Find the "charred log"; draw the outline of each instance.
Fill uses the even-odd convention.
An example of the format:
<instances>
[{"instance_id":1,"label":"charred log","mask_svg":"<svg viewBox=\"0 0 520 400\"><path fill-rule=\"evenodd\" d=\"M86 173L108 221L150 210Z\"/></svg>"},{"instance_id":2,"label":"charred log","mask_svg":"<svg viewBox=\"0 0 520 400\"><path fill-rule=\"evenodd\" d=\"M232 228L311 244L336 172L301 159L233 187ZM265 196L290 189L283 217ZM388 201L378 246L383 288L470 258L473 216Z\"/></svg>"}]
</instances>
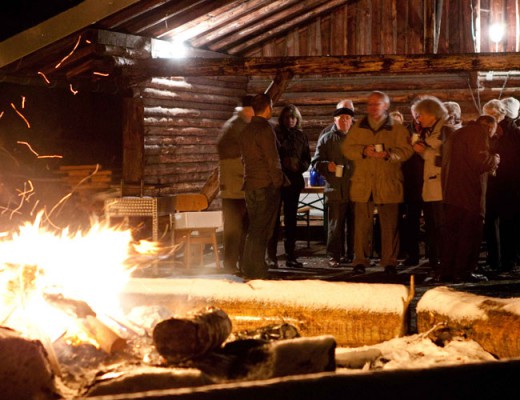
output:
<instances>
[{"instance_id":1,"label":"charred log","mask_svg":"<svg viewBox=\"0 0 520 400\"><path fill-rule=\"evenodd\" d=\"M0 389L1 397L7 399L55 399L59 397L56 389L54 377L47 353L40 341L24 339L16 332L7 328L0 328Z\"/></svg>"},{"instance_id":2,"label":"charred log","mask_svg":"<svg viewBox=\"0 0 520 400\"><path fill-rule=\"evenodd\" d=\"M178 362L191 359L205 354L221 346L230 334L232 325L231 321L226 313L220 309L213 307L209 307L182 318L171 318L158 323L153 330L153 341L159 353L169 361Z\"/></svg>"}]
</instances>

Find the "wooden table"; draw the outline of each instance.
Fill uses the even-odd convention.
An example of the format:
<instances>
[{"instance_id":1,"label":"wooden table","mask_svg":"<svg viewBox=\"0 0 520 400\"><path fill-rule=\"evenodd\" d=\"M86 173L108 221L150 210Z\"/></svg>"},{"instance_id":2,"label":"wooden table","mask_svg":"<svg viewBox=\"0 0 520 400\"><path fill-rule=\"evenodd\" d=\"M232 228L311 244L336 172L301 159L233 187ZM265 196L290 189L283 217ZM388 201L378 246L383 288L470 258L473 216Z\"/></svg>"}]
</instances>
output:
<instances>
[{"instance_id":1,"label":"wooden table","mask_svg":"<svg viewBox=\"0 0 520 400\"><path fill-rule=\"evenodd\" d=\"M298 208L305 207L310 207L320 211L325 212L324 195L323 196L325 186L307 186L302 189L301 194L304 196L300 196ZM309 194L315 194L319 195L315 198L313 197L309 198Z\"/></svg>"}]
</instances>

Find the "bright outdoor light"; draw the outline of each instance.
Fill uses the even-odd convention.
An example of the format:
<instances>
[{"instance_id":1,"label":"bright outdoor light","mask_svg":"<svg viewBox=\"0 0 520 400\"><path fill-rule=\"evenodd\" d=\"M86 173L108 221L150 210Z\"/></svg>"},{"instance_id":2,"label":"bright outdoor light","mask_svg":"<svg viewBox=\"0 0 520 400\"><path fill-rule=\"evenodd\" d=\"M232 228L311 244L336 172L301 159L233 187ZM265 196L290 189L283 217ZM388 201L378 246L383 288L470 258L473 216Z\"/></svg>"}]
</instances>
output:
<instances>
[{"instance_id":1,"label":"bright outdoor light","mask_svg":"<svg viewBox=\"0 0 520 400\"><path fill-rule=\"evenodd\" d=\"M492 25L491 25L489 29L489 36L492 41L496 43L500 42L502 39L505 33L505 25L502 23L496 23Z\"/></svg>"},{"instance_id":2,"label":"bright outdoor light","mask_svg":"<svg viewBox=\"0 0 520 400\"><path fill-rule=\"evenodd\" d=\"M187 52L187 48L184 42L176 40L171 41L152 39L152 58L182 58L186 56Z\"/></svg>"}]
</instances>

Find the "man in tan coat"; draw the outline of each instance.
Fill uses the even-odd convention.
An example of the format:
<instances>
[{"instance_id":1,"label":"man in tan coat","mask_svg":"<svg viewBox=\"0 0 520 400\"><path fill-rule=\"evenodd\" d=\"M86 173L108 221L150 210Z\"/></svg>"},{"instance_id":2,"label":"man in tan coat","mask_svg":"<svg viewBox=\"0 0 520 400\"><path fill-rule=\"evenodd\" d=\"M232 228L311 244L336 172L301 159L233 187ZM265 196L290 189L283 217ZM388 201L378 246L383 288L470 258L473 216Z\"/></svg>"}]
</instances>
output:
<instances>
[{"instance_id":1,"label":"man in tan coat","mask_svg":"<svg viewBox=\"0 0 520 400\"><path fill-rule=\"evenodd\" d=\"M354 167L350 187L350 198L355 204L355 218L354 249L355 255L353 263L355 272L362 273L370 263L369 257L372 233L373 210L377 207L381 228L381 263L387 273L395 273L399 248L398 221L398 204L403 201L403 178L400 165L413 154L413 150L408 140L408 133L405 127L399 123L392 120L387 113L390 103L388 96L384 92L374 91L369 95L367 105L367 116L356 123L343 143L342 150L346 157L353 161Z\"/></svg>"}]
</instances>

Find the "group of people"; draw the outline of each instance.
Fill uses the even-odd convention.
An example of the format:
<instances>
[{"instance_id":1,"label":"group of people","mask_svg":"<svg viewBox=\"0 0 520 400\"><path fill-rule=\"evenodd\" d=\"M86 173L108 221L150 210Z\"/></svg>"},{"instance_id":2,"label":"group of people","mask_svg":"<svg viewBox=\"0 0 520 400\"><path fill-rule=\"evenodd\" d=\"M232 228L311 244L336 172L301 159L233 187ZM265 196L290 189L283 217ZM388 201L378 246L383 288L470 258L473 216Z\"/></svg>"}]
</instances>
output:
<instances>
[{"instance_id":1,"label":"group of people","mask_svg":"<svg viewBox=\"0 0 520 400\"><path fill-rule=\"evenodd\" d=\"M220 180L224 226L224 267L231 272L240 271L249 278L267 278L269 269L278 266L276 250L280 231L280 210L283 210L286 263L288 267L302 267L295 254L296 218L300 193L304 185L303 174L310 167L316 169L325 179L324 193L327 211L327 252L330 267L352 264L356 273L363 273L371 264L374 242L374 215L377 215L380 233L380 264L388 274L396 274L399 256L405 254L404 264L410 266L419 264L420 224L423 216L426 229L426 251L434 280L441 281L462 281L474 278L482 241L487 245L489 266L497 271L506 271L514 268L520 249L520 166L515 157L520 155L520 131L515 122L520 104L515 98L492 100L485 104L477 120L463 124L459 105L454 102L443 102L432 96L421 96L412 103L410 109L413 120L407 125L401 112L390 112L390 99L385 92L373 91L368 95L366 116L356 118L354 104L348 99L339 102L332 114L333 123L321 132L312 160L308 140L301 128L302 117L296 106L290 104L282 109L276 125L271 123L272 103L268 95L246 96L232 118L226 123L218 140Z\"/></svg>"},{"instance_id":2,"label":"group of people","mask_svg":"<svg viewBox=\"0 0 520 400\"><path fill-rule=\"evenodd\" d=\"M282 109L276 126L270 122L272 115L272 101L266 93L242 98L242 105L236 109L235 114L225 125L217 140L220 186L224 224L224 268L231 273L239 270L246 276L252 278L267 278L269 268L278 268L277 244L280 233L281 210L283 209L286 265L290 267L303 267L302 263L298 261L295 253L298 204L301 191L305 185L303 174L309 167L311 158L308 139L301 129L302 116L294 105L288 105Z\"/></svg>"}]
</instances>

